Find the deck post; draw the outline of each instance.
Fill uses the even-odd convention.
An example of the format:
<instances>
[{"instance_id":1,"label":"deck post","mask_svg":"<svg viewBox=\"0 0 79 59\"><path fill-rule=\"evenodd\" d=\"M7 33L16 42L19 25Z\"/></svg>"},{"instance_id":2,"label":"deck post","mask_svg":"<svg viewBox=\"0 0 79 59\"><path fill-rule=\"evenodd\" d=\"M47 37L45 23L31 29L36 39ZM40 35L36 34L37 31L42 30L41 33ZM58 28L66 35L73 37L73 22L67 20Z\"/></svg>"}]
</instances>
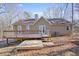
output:
<instances>
[{"instance_id":1,"label":"deck post","mask_svg":"<svg viewBox=\"0 0 79 59\"><path fill-rule=\"evenodd\" d=\"M7 45L9 44L8 41L8 37L6 41Z\"/></svg>"}]
</instances>

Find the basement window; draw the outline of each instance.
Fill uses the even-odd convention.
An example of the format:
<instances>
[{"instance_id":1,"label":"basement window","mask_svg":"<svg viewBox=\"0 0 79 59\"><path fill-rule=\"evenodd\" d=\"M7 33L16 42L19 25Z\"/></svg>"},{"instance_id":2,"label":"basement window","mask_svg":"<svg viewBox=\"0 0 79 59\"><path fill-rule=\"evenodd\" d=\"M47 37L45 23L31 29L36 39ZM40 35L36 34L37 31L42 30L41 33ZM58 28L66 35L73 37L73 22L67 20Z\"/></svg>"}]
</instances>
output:
<instances>
[{"instance_id":1,"label":"basement window","mask_svg":"<svg viewBox=\"0 0 79 59\"><path fill-rule=\"evenodd\" d=\"M69 30L69 26L67 26L66 30Z\"/></svg>"}]
</instances>

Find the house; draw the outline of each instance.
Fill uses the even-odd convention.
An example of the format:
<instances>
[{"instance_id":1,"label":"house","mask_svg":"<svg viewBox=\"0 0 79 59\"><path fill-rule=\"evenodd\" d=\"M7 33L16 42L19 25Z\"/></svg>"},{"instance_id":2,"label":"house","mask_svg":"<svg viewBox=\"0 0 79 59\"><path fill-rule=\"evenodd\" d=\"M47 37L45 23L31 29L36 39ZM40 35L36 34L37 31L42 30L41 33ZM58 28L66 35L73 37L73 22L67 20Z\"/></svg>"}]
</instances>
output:
<instances>
[{"instance_id":1,"label":"house","mask_svg":"<svg viewBox=\"0 0 79 59\"><path fill-rule=\"evenodd\" d=\"M38 18L37 14L35 17L35 19L21 20L16 21L18 22L13 23L13 28L15 31L26 31L26 33L28 32L33 34L34 33L41 33L43 35L49 35L53 36L56 35L54 36L65 35L70 35L71 33L71 25L72 25L70 21L69 23L69 21L62 18L59 18L47 19L43 17ZM21 32L18 34L23 34ZM24 32L24 33L25 33L25 32Z\"/></svg>"}]
</instances>

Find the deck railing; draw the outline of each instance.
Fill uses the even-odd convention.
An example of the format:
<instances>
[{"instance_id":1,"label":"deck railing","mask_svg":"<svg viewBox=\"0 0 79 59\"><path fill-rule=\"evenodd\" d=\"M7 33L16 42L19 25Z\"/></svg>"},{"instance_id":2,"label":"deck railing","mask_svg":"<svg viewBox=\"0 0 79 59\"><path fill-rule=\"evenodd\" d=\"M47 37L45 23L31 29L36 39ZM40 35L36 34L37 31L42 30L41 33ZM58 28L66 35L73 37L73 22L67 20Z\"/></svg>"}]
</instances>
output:
<instances>
[{"instance_id":1,"label":"deck railing","mask_svg":"<svg viewBox=\"0 0 79 59\"><path fill-rule=\"evenodd\" d=\"M14 38L21 36L19 37L29 37L27 36L32 37L37 37L42 36L42 34L40 30L25 30L21 31L11 30L5 30L4 32L3 30L3 35L4 39L5 37Z\"/></svg>"}]
</instances>

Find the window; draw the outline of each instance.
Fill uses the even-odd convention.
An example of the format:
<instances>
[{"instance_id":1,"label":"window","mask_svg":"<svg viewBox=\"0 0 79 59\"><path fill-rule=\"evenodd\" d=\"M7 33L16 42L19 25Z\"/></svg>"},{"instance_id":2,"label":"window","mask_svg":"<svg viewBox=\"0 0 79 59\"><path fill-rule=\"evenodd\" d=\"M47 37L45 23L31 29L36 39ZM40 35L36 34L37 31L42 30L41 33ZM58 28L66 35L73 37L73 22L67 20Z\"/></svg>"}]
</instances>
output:
<instances>
[{"instance_id":1,"label":"window","mask_svg":"<svg viewBox=\"0 0 79 59\"><path fill-rule=\"evenodd\" d=\"M47 30L46 25L41 25L40 24L39 29L42 34L46 34L47 33L46 30Z\"/></svg>"},{"instance_id":2,"label":"window","mask_svg":"<svg viewBox=\"0 0 79 59\"><path fill-rule=\"evenodd\" d=\"M30 24L26 25L26 30L27 30L31 29L29 27L29 25Z\"/></svg>"},{"instance_id":3,"label":"window","mask_svg":"<svg viewBox=\"0 0 79 59\"><path fill-rule=\"evenodd\" d=\"M20 24L18 27L17 27L19 32L17 33L22 33L19 31L22 31L22 28Z\"/></svg>"},{"instance_id":4,"label":"window","mask_svg":"<svg viewBox=\"0 0 79 59\"><path fill-rule=\"evenodd\" d=\"M18 29L19 32L20 30L21 32L22 28L19 24Z\"/></svg>"},{"instance_id":5,"label":"window","mask_svg":"<svg viewBox=\"0 0 79 59\"><path fill-rule=\"evenodd\" d=\"M66 30L69 30L69 26L67 26Z\"/></svg>"}]
</instances>

